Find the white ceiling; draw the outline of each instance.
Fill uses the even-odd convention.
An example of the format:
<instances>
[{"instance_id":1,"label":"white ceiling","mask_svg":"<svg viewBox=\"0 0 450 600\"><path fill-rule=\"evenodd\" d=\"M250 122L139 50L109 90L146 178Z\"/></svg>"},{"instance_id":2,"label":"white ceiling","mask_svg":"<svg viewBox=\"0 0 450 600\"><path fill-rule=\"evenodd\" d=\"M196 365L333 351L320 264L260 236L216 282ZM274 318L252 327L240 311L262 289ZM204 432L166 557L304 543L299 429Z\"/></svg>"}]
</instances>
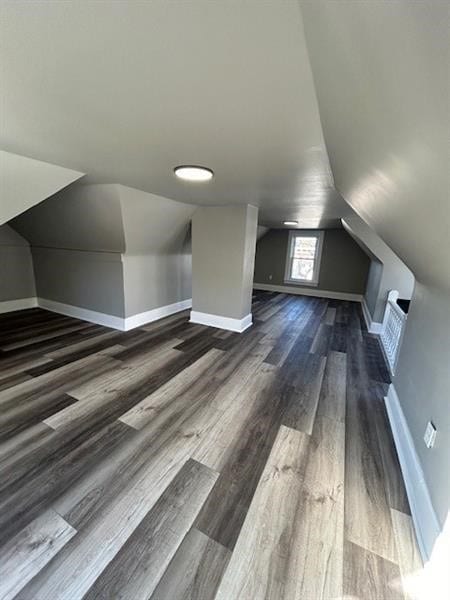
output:
<instances>
[{"instance_id":1,"label":"white ceiling","mask_svg":"<svg viewBox=\"0 0 450 600\"><path fill-rule=\"evenodd\" d=\"M2 120L0 130L0 148L87 173L86 183L119 183L181 201L202 204L252 203L261 207L260 223L277 226L284 219L299 219L301 227L335 226L348 209L346 204L334 189L319 116L299 7L295 0L279 2L252 0L234 2L203 0L103 1L27 2L17 0L0 3L0 38L2 42L1 81ZM203 164L215 170L215 180L205 185L182 183L173 176L172 167L185 163Z\"/></svg>"}]
</instances>

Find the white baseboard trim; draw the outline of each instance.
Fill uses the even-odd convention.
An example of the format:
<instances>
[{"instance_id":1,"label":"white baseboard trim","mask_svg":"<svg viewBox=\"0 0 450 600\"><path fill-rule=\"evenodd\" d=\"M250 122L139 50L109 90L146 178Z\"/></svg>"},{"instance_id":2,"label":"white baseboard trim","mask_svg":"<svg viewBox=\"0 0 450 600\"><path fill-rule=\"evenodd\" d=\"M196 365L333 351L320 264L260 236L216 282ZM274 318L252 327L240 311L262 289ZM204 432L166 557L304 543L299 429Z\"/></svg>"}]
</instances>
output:
<instances>
[{"instance_id":1,"label":"white baseboard trim","mask_svg":"<svg viewBox=\"0 0 450 600\"><path fill-rule=\"evenodd\" d=\"M101 325L124 331L124 318L79 307L43 298L38 298L38 305L42 308L54 312L68 316L84 320Z\"/></svg>"},{"instance_id":2,"label":"white baseboard trim","mask_svg":"<svg viewBox=\"0 0 450 600\"><path fill-rule=\"evenodd\" d=\"M411 434L404 415L394 386L391 383L385 400L387 411L399 459L409 501L418 543L424 562L430 559L434 544L441 530L436 514L433 507L419 458L415 449Z\"/></svg>"},{"instance_id":3,"label":"white baseboard trim","mask_svg":"<svg viewBox=\"0 0 450 600\"><path fill-rule=\"evenodd\" d=\"M5 313L20 310L28 309L33 308L38 306L37 297L27 297L29 298L15 299L16 300L2 301L0 303L0 313Z\"/></svg>"},{"instance_id":4,"label":"white baseboard trim","mask_svg":"<svg viewBox=\"0 0 450 600\"><path fill-rule=\"evenodd\" d=\"M107 314L42 298L38 298L36 304L42 308L53 312L80 319L122 331L127 331L143 325L189 308L192 306L192 300L190 299L168 305L154 309L125 318Z\"/></svg>"},{"instance_id":5,"label":"white baseboard trim","mask_svg":"<svg viewBox=\"0 0 450 600\"><path fill-rule=\"evenodd\" d=\"M241 333L252 325L252 315L251 313L241 319L230 318L212 314L191 310L190 322L214 327L227 330Z\"/></svg>"},{"instance_id":6,"label":"white baseboard trim","mask_svg":"<svg viewBox=\"0 0 450 600\"><path fill-rule=\"evenodd\" d=\"M184 310L188 309L192 307L192 298L157 308L125 318L125 331L138 327Z\"/></svg>"},{"instance_id":7,"label":"white baseboard trim","mask_svg":"<svg viewBox=\"0 0 450 600\"><path fill-rule=\"evenodd\" d=\"M277 285L254 283L253 288L257 290L270 291L298 295L302 295L319 297L340 300L344 300L361 302L364 297L360 294L348 293L323 290L311 287L296 287Z\"/></svg>"},{"instance_id":8,"label":"white baseboard trim","mask_svg":"<svg viewBox=\"0 0 450 600\"><path fill-rule=\"evenodd\" d=\"M379 322L373 321L365 299L364 297L361 302L362 306L362 310L368 332L379 335L381 334L383 328L383 324Z\"/></svg>"}]
</instances>

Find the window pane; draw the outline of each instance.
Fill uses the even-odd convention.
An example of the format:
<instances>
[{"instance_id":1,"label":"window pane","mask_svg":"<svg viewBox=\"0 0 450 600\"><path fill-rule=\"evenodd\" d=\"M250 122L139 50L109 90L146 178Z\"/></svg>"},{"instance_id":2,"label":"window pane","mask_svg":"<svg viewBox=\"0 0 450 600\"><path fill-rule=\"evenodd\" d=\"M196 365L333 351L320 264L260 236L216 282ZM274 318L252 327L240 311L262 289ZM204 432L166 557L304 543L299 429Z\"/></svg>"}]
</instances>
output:
<instances>
[{"instance_id":1,"label":"window pane","mask_svg":"<svg viewBox=\"0 0 450 600\"><path fill-rule=\"evenodd\" d=\"M313 278L314 265L314 261L309 259L300 259L294 258L292 262L292 267L291 278L294 279L304 280L311 281Z\"/></svg>"},{"instance_id":2,"label":"window pane","mask_svg":"<svg viewBox=\"0 0 450 600\"><path fill-rule=\"evenodd\" d=\"M294 244L293 255L294 258L314 259L316 250L317 241L317 237L304 237L296 236Z\"/></svg>"}]
</instances>

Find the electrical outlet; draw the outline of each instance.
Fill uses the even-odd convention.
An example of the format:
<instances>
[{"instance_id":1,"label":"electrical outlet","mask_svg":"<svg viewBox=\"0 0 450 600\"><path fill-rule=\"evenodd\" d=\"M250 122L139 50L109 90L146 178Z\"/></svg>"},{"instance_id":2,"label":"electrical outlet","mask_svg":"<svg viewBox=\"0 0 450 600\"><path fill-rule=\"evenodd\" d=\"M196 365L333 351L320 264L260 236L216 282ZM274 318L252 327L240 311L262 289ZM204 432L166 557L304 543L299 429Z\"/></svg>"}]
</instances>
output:
<instances>
[{"instance_id":1,"label":"electrical outlet","mask_svg":"<svg viewBox=\"0 0 450 600\"><path fill-rule=\"evenodd\" d=\"M430 421L428 421L424 436L424 441L427 447L427 448L431 448L434 446L436 435L436 428L433 423Z\"/></svg>"},{"instance_id":2,"label":"electrical outlet","mask_svg":"<svg viewBox=\"0 0 450 600\"><path fill-rule=\"evenodd\" d=\"M269 275L269 280L272 280L272 274Z\"/></svg>"}]
</instances>

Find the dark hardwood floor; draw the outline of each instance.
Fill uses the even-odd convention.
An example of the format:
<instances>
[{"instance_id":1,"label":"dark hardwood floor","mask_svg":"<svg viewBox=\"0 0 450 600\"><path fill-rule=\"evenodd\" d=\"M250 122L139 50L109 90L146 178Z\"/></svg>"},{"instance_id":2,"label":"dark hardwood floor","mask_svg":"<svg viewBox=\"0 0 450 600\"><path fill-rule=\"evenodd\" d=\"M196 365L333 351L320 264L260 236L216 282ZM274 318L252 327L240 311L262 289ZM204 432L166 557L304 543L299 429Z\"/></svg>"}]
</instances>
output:
<instances>
[{"instance_id":1,"label":"dark hardwood floor","mask_svg":"<svg viewBox=\"0 0 450 600\"><path fill-rule=\"evenodd\" d=\"M390 379L376 338L367 333L358 303L255 291L253 302L254 325L241 335L189 323L187 311L126 333L37 309L0 315L0 599L76 600L82 598L176 600L340 599L385 600L408 597L403 584L411 573L421 568L406 495L383 401Z\"/></svg>"}]
</instances>

